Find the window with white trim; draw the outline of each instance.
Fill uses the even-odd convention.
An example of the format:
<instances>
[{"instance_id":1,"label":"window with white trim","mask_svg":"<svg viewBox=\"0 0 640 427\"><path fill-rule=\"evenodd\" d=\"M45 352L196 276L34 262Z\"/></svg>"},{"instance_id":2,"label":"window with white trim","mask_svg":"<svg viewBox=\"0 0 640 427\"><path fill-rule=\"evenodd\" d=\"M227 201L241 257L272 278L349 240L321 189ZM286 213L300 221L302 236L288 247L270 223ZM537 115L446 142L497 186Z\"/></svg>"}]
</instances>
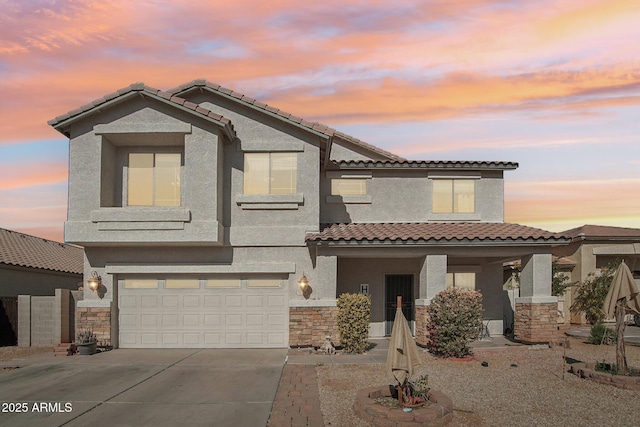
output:
<instances>
[{"instance_id":1,"label":"window with white trim","mask_svg":"<svg viewBox=\"0 0 640 427\"><path fill-rule=\"evenodd\" d=\"M254 153L245 153L244 158L244 194L295 194L297 190L297 153L287 152L258 152Z\"/></svg>"}]
</instances>

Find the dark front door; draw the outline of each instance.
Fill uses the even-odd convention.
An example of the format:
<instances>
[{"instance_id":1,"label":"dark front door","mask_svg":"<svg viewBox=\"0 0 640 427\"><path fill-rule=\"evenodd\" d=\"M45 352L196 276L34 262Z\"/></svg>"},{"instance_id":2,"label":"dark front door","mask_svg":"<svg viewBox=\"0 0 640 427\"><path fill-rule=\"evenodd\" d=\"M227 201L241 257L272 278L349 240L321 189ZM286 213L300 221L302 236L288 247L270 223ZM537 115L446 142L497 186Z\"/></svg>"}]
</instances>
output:
<instances>
[{"instance_id":1,"label":"dark front door","mask_svg":"<svg viewBox=\"0 0 640 427\"><path fill-rule=\"evenodd\" d=\"M397 306L397 296L402 296L402 311L409 324L413 331L414 312L413 307L414 303L413 294L413 275L401 274L385 275L385 335L391 335Z\"/></svg>"}]
</instances>

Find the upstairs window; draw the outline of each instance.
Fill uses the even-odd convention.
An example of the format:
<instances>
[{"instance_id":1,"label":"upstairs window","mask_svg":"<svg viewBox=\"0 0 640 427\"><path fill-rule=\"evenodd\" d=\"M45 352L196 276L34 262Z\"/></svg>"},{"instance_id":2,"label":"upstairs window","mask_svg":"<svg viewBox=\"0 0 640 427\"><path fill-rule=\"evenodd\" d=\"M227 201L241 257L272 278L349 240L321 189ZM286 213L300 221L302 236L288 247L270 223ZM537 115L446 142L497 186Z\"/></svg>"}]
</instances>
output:
<instances>
[{"instance_id":1,"label":"upstairs window","mask_svg":"<svg viewBox=\"0 0 640 427\"><path fill-rule=\"evenodd\" d=\"M343 196L358 195L367 195L366 183L366 179L354 178L352 179L331 179L331 195Z\"/></svg>"},{"instance_id":2,"label":"upstairs window","mask_svg":"<svg viewBox=\"0 0 640 427\"><path fill-rule=\"evenodd\" d=\"M181 153L129 153L128 164L127 206L180 206L181 181L180 183Z\"/></svg>"},{"instance_id":3,"label":"upstairs window","mask_svg":"<svg viewBox=\"0 0 640 427\"><path fill-rule=\"evenodd\" d=\"M437 179L433 181L433 213L475 213L475 180L471 179Z\"/></svg>"},{"instance_id":4,"label":"upstairs window","mask_svg":"<svg viewBox=\"0 0 640 427\"><path fill-rule=\"evenodd\" d=\"M279 152L277 153L245 153L244 162L244 194L295 194L297 190L297 153Z\"/></svg>"}]
</instances>

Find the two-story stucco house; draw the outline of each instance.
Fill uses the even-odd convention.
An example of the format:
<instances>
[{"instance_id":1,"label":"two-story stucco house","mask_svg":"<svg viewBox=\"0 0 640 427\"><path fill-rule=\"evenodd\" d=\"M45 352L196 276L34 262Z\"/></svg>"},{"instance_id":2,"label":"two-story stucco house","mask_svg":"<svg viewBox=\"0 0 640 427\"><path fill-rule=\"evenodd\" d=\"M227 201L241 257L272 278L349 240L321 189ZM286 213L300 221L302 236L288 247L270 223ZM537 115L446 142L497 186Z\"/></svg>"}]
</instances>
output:
<instances>
[{"instance_id":1,"label":"two-story stucco house","mask_svg":"<svg viewBox=\"0 0 640 427\"><path fill-rule=\"evenodd\" d=\"M502 267L505 261L522 259L521 296L516 305L516 337L527 342L545 342L556 328L557 299L551 296L551 246L569 242L568 237L503 221L503 174L518 167L514 162L472 161L409 161L318 123L310 122L204 80L196 80L169 91L162 91L137 83L49 121L52 126L70 139L69 201L65 240L85 247L85 275L98 274L103 284L95 293L87 287L78 314L80 324L92 326L116 347L279 347L320 344L328 334L335 336L336 297L345 292L367 292L372 300L371 337L389 334L396 294L404 296L406 315L413 321L418 342L424 342L425 308L437 293L451 285L482 291L485 323L492 334L503 334ZM309 285L302 290L297 283L304 275Z\"/></svg>"}]
</instances>

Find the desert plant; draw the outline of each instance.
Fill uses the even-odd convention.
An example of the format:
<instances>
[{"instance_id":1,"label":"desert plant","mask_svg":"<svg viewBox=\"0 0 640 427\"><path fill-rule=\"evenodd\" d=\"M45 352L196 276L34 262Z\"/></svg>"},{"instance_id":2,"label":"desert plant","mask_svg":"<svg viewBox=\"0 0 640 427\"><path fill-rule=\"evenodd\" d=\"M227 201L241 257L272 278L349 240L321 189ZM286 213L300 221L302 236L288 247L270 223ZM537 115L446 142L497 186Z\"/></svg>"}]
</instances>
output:
<instances>
[{"instance_id":1,"label":"desert plant","mask_svg":"<svg viewBox=\"0 0 640 427\"><path fill-rule=\"evenodd\" d=\"M444 357L463 357L471 354L469 343L477 338L482 321L482 296L479 292L467 289L459 289L453 288L442 291L433 298L427 309L429 320L427 327L429 338L427 345L430 351L436 355Z\"/></svg>"},{"instance_id":2,"label":"desert plant","mask_svg":"<svg viewBox=\"0 0 640 427\"><path fill-rule=\"evenodd\" d=\"M424 374L417 378L413 381L410 381L410 385L414 396L422 398L427 401L427 395L430 389L428 385L428 375Z\"/></svg>"},{"instance_id":3,"label":"desert plant","mask_svg":"<svg viewBox=\"0 0 640 427\"><path fill-rule=\"evenodd\" d=\"M604 344L609 345L615 342L616 338L614 330L605 326L605 325L599 322L591 326L589 339L588 340L589 343L599 345Z\"/></svg>"},{"instance_id":4,"label":"desert plant","mask_svg":"<svg viewBox=\"0 0 640 427\"><path fill-rule=\"evenodd\" d=\"M346 293L339 296L337 300L338 313L337 320L342 345L345 352L354 353L362 353L367 350L371 305L371 301L369 297L363 294L352 294Z\"/></svg>"},{"instance_id":5,"label":"desert plant","mask_svg":"<svg viewBox=\"0 0 640 427\"><path fill-rule=\"evenodd\" d=\"M601 269L600 274L590 273L586 279L576 287L573 303L570 308L571 312L575 314L584 312L586 319L590 324L594 325L604 320L605 315L602 309L603 305L614 275L619 263L619 261Z\"/></svg>"},{"instance_id":6,"label":"desert plant","mask_svg":"<svg viewBox=\"0 0 640 427\"><path fill-rule=\"evenodd\" d=\"M97 342L97 338L92 329L82 329L77 333L76 342L80 344Z\"/></svg>"}]
</instances>

